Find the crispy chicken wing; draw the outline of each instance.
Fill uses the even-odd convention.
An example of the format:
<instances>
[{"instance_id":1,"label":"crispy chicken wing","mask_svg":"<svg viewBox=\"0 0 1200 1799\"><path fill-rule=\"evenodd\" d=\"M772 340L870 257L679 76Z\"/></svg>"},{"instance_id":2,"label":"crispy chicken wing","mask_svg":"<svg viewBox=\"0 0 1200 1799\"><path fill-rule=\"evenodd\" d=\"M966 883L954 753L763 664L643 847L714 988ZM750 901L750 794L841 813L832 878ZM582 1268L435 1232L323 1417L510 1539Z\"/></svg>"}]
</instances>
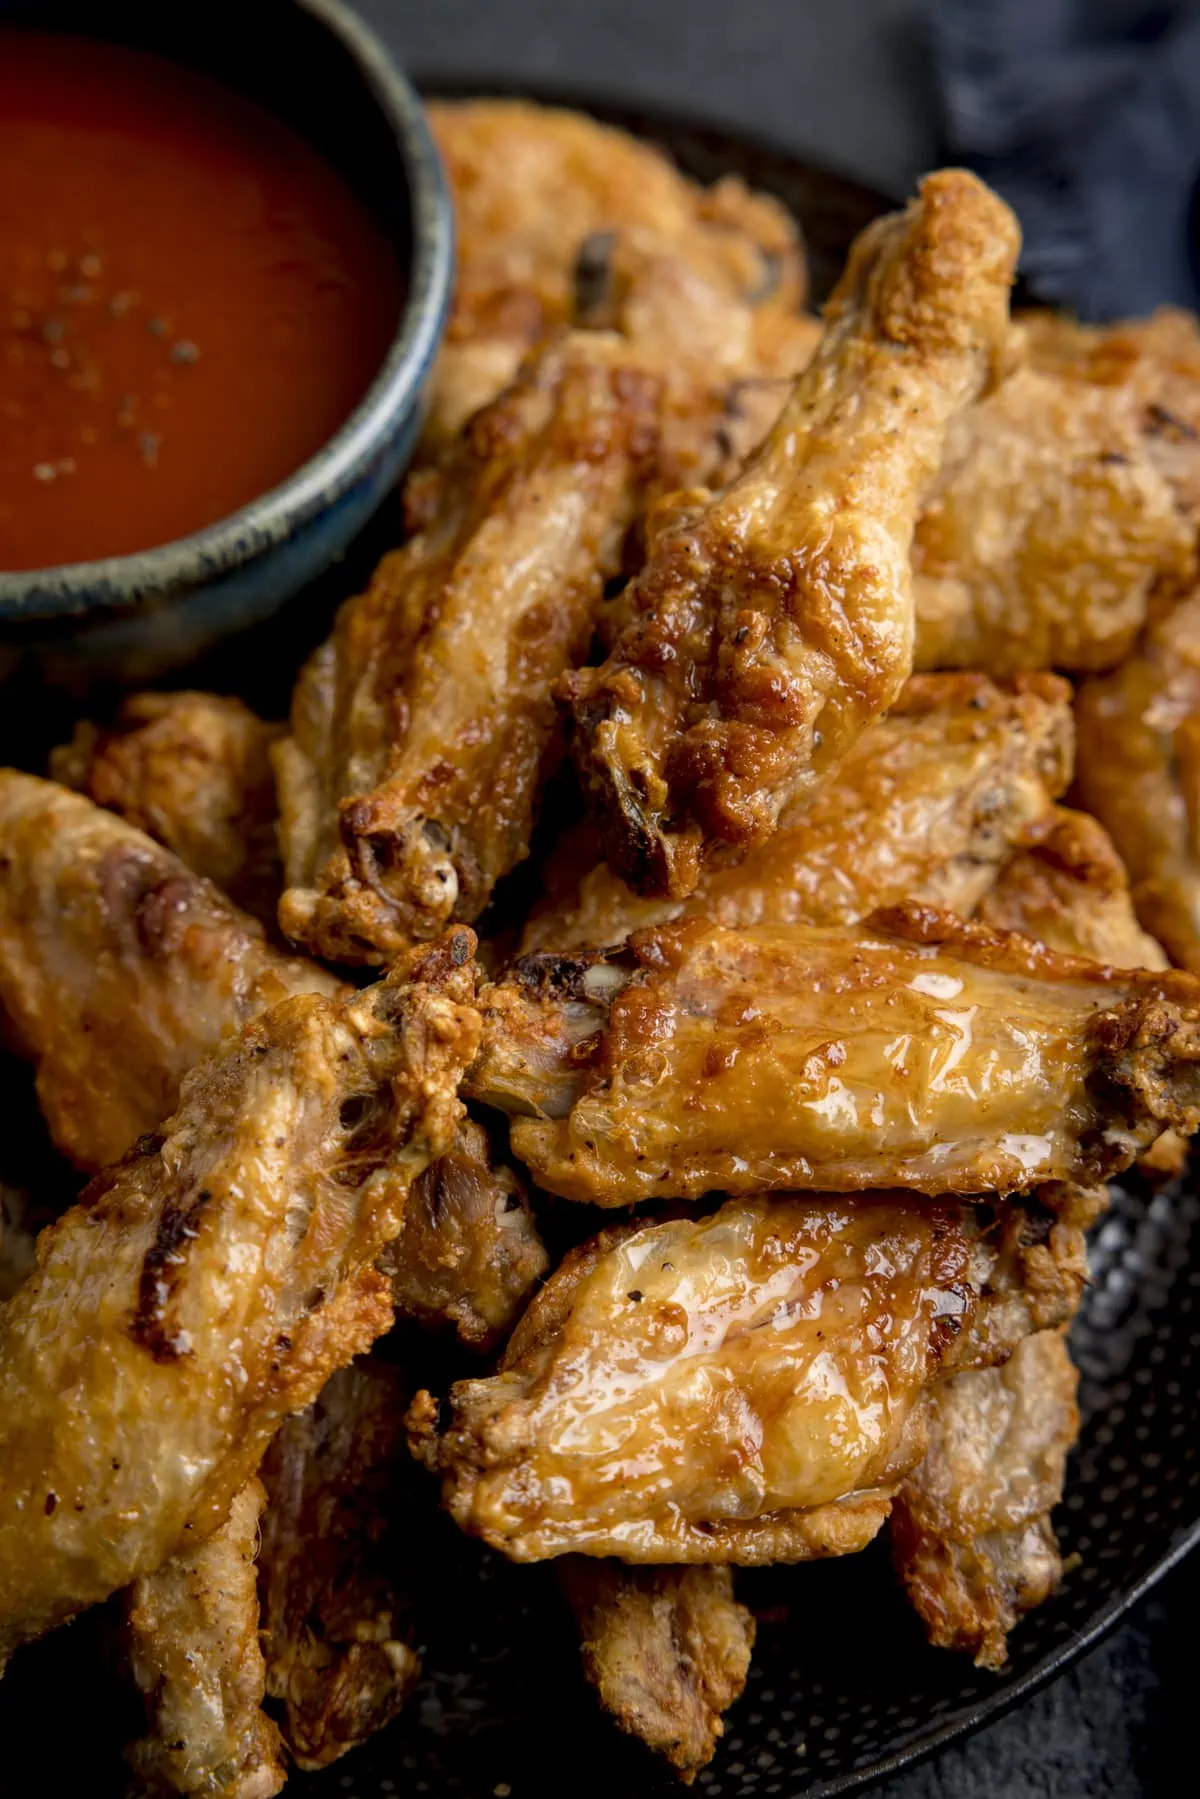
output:
<instances>
[{"instance_id":1,"label":"crispy chicken wing","mask_svg":"<svg viewBox=\"0 0 1200 1799\"><path fill-rule=\"evenodd\" d=\"M200 692L142 693L127 697L109 730L81 721L71 742L51 753L50 772L55 780L84 793L172 850L192 871L209 879L238 905L269 925L273 924L282 881L277 844L275 786L268 750L281 728L266 724L238 700Z\"/></svg>"},{"instance_id":2,"label":"crispy chicken wing","mask_svg":"<svg viewBox=\"0 0 1200 1799\"><path fill-rule=\"evenodd\" d=\"M260 1514L266 1497L261 1483L252 1479L234 1499L226 1522L204 1541L180 1551L152 1578L134 1582L127 1599L130 1668L146 1705L147 1731L127 1752L140 1795L195 1795L197 1799L268 1799L281 1790L286 1776L279 1757L279 1732L260 1709L265 1690L265 1665L259 1637L259 1607L255 1566Z\"/></svg>"},{"instance_id":3,"label":"crispy chicken wing","mask_svg":"<svg viewBox=\"0 0 1200 1799\"><path fill-rule=\"evenodd\" d=\"M602 863L578 880L580 844L569 838L545 883L559 897L531 915L522 940L522 950L601 948L620 943L634 930L687 913L702 913L728 926L853 923L877 907L910 899L967 915L975 908L1013 847L1044 819L1069 778L1073 756L1069 686L1052 676L1025 677L1007 692L980 675L912 677L888 716L867 730L815 796L786 810L773 837L743 853L719 850L703 867L697 889L687 901L641 899Z\"/></svg>"},{"instance_id":4,"label":"crispy chicken wing","mask_svg":"<svg viewBox=\"0 0 1200 1799\"><path fill-rule=\"evenodd\" d=\"M1104 824L1127 868L1139 920L1177 962L1200 973L1200 596L1197 592L1149 630L1137 654L1109 676L1084 682L1078 691L1076 713L1079 747L1075 788L1080 802Z\"/></svg>"},{"instance_id":5,"label":"crispy chicken wing","mask_svg":"<svg viewBox=\"0 0 1200 1799\"><path fill-rule=\"evenodd\" d=\"M579 1624L585 1673L608 1711L622 1728L667 1758L687 1783L711 1758L724 1728L723 1715L744 1690L755 1634L754 1617L735 1599L731 1569L718 1566L636 1567L579 1556L566 1556L557 1564L561 1585Z\"/></svg>"},{"instance_id":6,"label":"crispy chicken wing","mask_svg":"<svg viewBox=\"0 0 1200 1799\"><path fill-rule=\"evenodd\" d=\"M116 1160L140 1134L155 1127L172 1110L183 1074L242 1024L292 993L337 993L340 983L311 962L283 955L267 945L260 927L170 853L129 824L57 785L9 770L0 771L0 1004L22 1049L38 1066L38 1096L57 1145L82 1167L94 1169Z\"/></svg>"},{"instance_id":7,"label":"crispy chicken wing","mask_svg":"<svg viewBox=\"0 0 1200 1799\"><path fill-rule=\"evenodd\" d=\"M357 1360L334 1375L312 1407L287 1419L267 1450L260 1472L270 1499L263 1520L259 1563L268 1693L284 1706L284 1741L299 1767L321 1768L382 1727L398 1712L420 1671L406 1599L405 1564L416 1551L412 1540L405 1541L404 1494L417 1476L405 1445L404 1414L410 1395L398 1371L376 1355Z\"/></svg>"},{"instance_id":8,"label":"crispy chicken wing","mask_svg":"<svg viewBox=\"0 0 1200 1799\"><path fill-rule=\"evenodd\" d=\"M1006 1636L1020 1615L1042 1603L1055 1589L1063 1569L1049 1515L1062 1496L1066 1456L1077 1435L1076 1375L1062 1335L1045 1329L1021 1342L1005 1365L957 1374L934 1391L927 1412L929 1442L924 1459L902 1484L892 1512L890 1530L897 1569L934 1645L969 1650L982 1667L1001 1668L1006 1658Z\"/></svg>"},{"instance_id":9,"label":"crispy chicken wing","mask_svg":"<svg viewBox=\"0 0 1200 1799\"><path fill-rule=\"evenodd\" d=\"M605 576L616 570L657 408L657 381L632 367L618 339L577 332L542 349L507 396L474 422L454 463L432 479L431 521L404 549L384 559L366 593L343 607L332 635L302 671L294 699L291 734L276 750L288 887L279 910L284 932L336 960L381 963L411 939L433 936L449 919L474 919L486 903L496 880L527 854L539 783L558 741L553 683L587 647Z\"/></svg>"},{"instance_id":10,"label":"crispy chicken wing","mask_svg":"<svg viewBox=\"0 0 1200 1799\"><path fill-rule=\"evenodd\" d=\"M471 933L461 928L424 952L401 960L382 984L342 1002L307 994L279 1004L185 1079L179 1109L158 1134L141 1141L38 1241L38 1266L0 1313L0 1660L18 1645L160 1565L184 1543L199 1543L219 1525L284 1416L311 1403L330 1374L366 1347L391 1321L390 1295L373 1262L398 1231L410 1182L448 1146L461 1111L456 1086L478 1040Z\"/></svg>"},{"instance_id":11,"label":"crispy chicken wing","mask_svg":"<svg viewBox=\"0 0 1200 1799\"><path fill-rule=\"evenodd\" d=\"M806 793L840 761L861 731L893 703L911 669L913 619L908 552L920 493L939 460L947 424L984 386L1008 345L1007 300L1018 240L1011 213L972 176L952 171L929 177L909 212L876 222L861 237L827 311L825 334L769 436L743 473L717 499L699 495L659 531L625 604L630 619L602 667L572 674L563 685L575 715L577 763L611 864L637 891L685 896L696 884L704 838L751 844L769 835L785 803Z\"/></svg>"},{"instance_id":12,"label":"crispy chicken wing","mask_svg":"<svg viewBox=\"0 0 1200 1799\"><path fill-rule=\"evenodd\" d=\"M637 933L623 952L526 957L483 993L484 1042L466 1091L510 1113L512 1150L547 1191L608 1206L664 1197L816 1187L847 1191L900 1184L928 1194L1009 1192L1060 1179L1088 1184L1123 1169L1167 1127L1192 1132L1200 1120L1200 983L1179 972L1120 971L1070 958L922 907L878 913L857 928L747 927L737 933L696 917Z\"/></svg>"},{"instance_id":13,"label":"crispy chicken wing","mask_svg":"<svg viewBox=\"0 0 1200 1799\"><path fill-rule=\"evenodd\" d=\"M977 919L994 930L1020 932L1056 951L1122 967L1164 969L1168 962L1159 944L1138 926L1127 873L1104 827L1090 815L1058 806L1049 817L1046 829L1025 847L1015 851L976 910Z\"/></svg>"},{"instance_id":14,"label":"crispy chicken wing","mask_svg":"<svg viewBox=\"0 0 1200 1799\"><path fill-rule=\"evenodd\" d=\"M453 1385L448 1428L435 1435L436 1406L420 1394L410 1414L416 1450L444 1476L444 1500L459 1525L520 1562L576 1551L649 1563L792 1561L861 1549L886 1517L895 1485L923 1454L920 1396L949 1362L990 1360L1012 1348L970 1329L997 1252L968 1207L928 1205L909 1196L789 1197L730 1200L710 1217L618 1226L569 1254L522 1319L494 1376Z\"/></svg>"}]
</instances>

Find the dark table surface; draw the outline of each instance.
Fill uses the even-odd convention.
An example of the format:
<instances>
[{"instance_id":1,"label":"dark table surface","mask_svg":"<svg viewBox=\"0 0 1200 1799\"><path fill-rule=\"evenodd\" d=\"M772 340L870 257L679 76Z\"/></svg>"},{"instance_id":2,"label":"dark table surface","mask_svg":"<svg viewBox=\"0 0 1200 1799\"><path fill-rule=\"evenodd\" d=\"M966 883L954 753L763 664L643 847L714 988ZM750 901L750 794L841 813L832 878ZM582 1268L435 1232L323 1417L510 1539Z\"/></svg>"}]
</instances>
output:
<instances>
[{"instance_id":1,"label":"dark table surface","mask_svg":"<svg viewBox=\"0 0 1200 1799\"><path fill-rule=\"evenodd\" d=\"M691 0L357 0L361 10L392 40L415 76L559 89L570 88L747 132L889 192L903 192L937 157L936 115L921 45L918 0ZM1195 1556L1143 1602L1113 1636L1025 1705L960 1744L872 1789L870 1799L1163 1799L1196 1789L1184 1737L1194 1668L1187 1625L1200 1609L1200 1561Z\"/></svg>"}]
</instances>

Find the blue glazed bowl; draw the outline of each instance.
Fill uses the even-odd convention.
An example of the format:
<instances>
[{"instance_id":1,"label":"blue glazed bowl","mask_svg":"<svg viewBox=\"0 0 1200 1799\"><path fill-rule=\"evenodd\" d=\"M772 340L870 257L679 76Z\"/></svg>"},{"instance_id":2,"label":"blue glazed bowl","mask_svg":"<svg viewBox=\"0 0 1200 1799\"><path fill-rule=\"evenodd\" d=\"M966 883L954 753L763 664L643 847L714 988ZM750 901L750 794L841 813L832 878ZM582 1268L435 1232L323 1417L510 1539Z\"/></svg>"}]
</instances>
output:
<instances>
[{"instance_id":1,"label":"blue glazed bowl","mask_svg":"<svg viewBox=\"0 0 1200 1799\"><path fill-rule=\"evenodd\" d=\"M412 449L420 419L421 393L444 325L453 273L453 222L441 166L419 100L382 43L340 0L69 0L0 0L0 24L24 24L132 44L202 70L257 99L299 132L340 172L386 227L407 271L407 296L395 336L368 394L335 435L290 478L235 514L193 535L144 552L95 562L0 574L0 680L28 667L73 685L97 679L144 680L179 665L225 636L269 616L343 552L393 486Z\"/></svg>"}]
</instances>

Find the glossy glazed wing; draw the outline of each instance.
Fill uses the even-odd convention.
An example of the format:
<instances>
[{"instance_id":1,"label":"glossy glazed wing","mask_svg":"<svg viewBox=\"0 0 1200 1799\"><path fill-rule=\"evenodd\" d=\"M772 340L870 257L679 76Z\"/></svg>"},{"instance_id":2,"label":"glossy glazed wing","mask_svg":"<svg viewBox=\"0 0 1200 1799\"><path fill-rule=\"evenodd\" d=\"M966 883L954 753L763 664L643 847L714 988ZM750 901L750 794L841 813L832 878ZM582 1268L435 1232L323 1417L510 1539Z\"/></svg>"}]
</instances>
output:
<instances>
[{"instance_id":1,"label":"glossy glazed wing","mask_svg":"<svg viewBox=\"0 0 1200 1799\"><path fill-rule=\"evenodd\" d=\"M700 495L659 531L624 603L630 619L602 667L570 675L563 686L574 713L576 761L610 864L639 892L684 896L695 887L705 838L748 844L770 835L783 805L807 792L840 761L861 731L893 703L911 669L913 620L909 551L920 492L939 462L947 422L981 390L1008 346L1007 301L1018 239L1011 213L972 176L951 171L930 177L909 212L876 222L860 239L827 311L824 337L767 439L741 476L718 498Z\"/></svg>"},{"instance_id":2,"label":"glossy glazed wing","mask_svg":"<svg viewBox=\"0 0 1200 1799\"><path fill-rule=\"evenodd\" d=\"M1168 962L1159 944L1138 926L1126 869L1102 825L1089 814L1055 807L1046 827L1028 846L1013 853L975 913L981 923L997 931L1018 931L1056 951L1122 967L1164 969Z\"/></svg>"},{"instance_id":3,"label":"glossy glazed wing","mask_svg":"<svg viewBox=\"0 0 1200 1799\"><path fill-rule=\"evenodd\" d=\"M1200 983L1178 972L1121 971L1053 954L1025 941L915 906L877 914L857 928L750 927L734 932L697 917L637 933L626 950L572 958L551 954L525 958L483 993L484 1043L466 1091L509 1112L512 1149L546 1191L610 1207L652 1198L809 1187L844 1191L901 1185L929 1194L1027 1191L1047 1179L1092 1183L1124 1168L1167 1127L1192 1132L1200 1119Z\"/></svg>"},{"instance_id":4,"label":"glossy glazed wing","mask_svg":"<svg viewBox=\"0 0 1200 1799\"><path fill-rule=\"evenodd\" d=\"M167 850L124 821L58 785L7 769L0 772L0 1002L20 1047L38 1067L38 1095L56 1144L77 1163L91 1170L115 1161L139 1135L156 1127L173 1108L183 1075L247 1021L293 993L337 994L341 983L309 961L285 956L268 945L259 926Z\"/></svg>"},{"instance_id":5,"label":"glossy glazed wing","mask_svg":"<svg viewBox=\"0 0 1200 1799\"><path fill-rule=\"evenodd\" d=\"M263 1518L259 1563L268 1694L283 1706L283 1737L294 1761L302 1768L322 1768L384 1726L400 1709L421 1669L414 1643L408 1571L416 1547L406 1530L405 1493L418 1477L405 1444L404 1411L411 1395L398 1371L375 1355L361 1358L333 1375L312 1407L287 1419L267 1450L260 1472L270 1500Z\"/></svg>"},{"instance_id":6,"label":"glossy glazed wing","mask_svg":"<svg viewBox=\"0 0 1200 1799\"><path fill-rule=\"evenodd\" d=\"M914 676L887 717L868 729L813 798L787 809L771 839L744 852L716 852L703 867L696 891L685 901L641 899L602 862L578 881L580 845L570 840L545 878L548 889L567 894L530 915L521 950L602 948L621 943L635 930L685 914L705 914L727 926L854 923L877 907L912 899L968 915L984 895L1007 855L1044 819L1068 780L1074 755L1069 686L1052 676L1027 677L1005 691L981 675Z\"/></svg>"},{"instance_id":7,"label":"glossy glazed wing","mask_svg":"<svg viewBox=\"0 0 1200 1799\"><path fill-rule=\"evenodd\" d=\"M558 1563L559 1580L579 1625L585 1673L607 1711L623 1729L669 1760L687 1783L709 1761L724 1730L723 1715L744 1690L755 1634L753 1615L735 1599L731 1569L715 1566L639 1567L569 1555Z\"/></svg>"},{"instance_id":8,"label":"glossy glazed wing","mask_svg":"<svg viewBox=\"0 0 1200 1799\"><path fill-rule=\"evenodd\" d=\"M1156 584L1184 584L1193 565L1195 528L1180 509L1170 483L1156 466L1143 433L1144 408L1128 388L1099 386L1026 366L1013 374L996 391L950 424L941 468L925 500L913 540L913 587L917 621L915 663L920 668L985 668L992 674L1051 667L1083 671L1112 667L1127 652L1146 618L1148 599Z\"/></svg>"},{"instance_id":9,"label":"glossy glazed wing","mask_svg":"<svg viewBox=\"0 0 1200 1799\"><path fill-rule=\"evenodd\" d=\"M266 724L237 699L200 692L142 693L127 696L110 729L81 721L71 742L51 753L51 777L117 814L174 852L194 872L209 879L237 905L272 926L283 880L275 834L277 809L269 749L282 728Z\"/></svg>"},{"instance_id":10,"label":"glossy glazed wing","mask_svg":"<svg viewBox=\"0 0 1200 1799\"><path fill-rule=\"evenodd\" d=\"M1062 1498L1066 1457L1078 1434L1077 1377L1061 1333L1043 1330L1022 1342L1003 1366L961 1373L935 1389L927 1410L929 1444L924 1459L900 1486L889 1525L897 1569L934 1645L972 1652L978 1665L999 1669L1005 1663L1007 1634L1020 1616L1043 1602L1056 1588L1063 1569L1049 1515Z\"/></svg>"},{"instance_id":11,"label":"glossy glazed wing","mask_svg":"<svg viewBox=\"0 0 1200 1799\"><path fill-rule=\"evenodd\" d=\"M618 1227L570 1253L528 1310L493 1376L452 1386L448 1427L437 1437L431 1396L419 1396L410 1414L416 1447L444 1476L443 1499L459 1525L519 1562L575 1551L643 1563L762 1563L853 1551L870 1539L886 1516L894 1486L922 1455L921 1397L958 1337L966 1338L996 1256L966 1208L929 1206L906 1196L788 1197L731 1200L707 1218Z\"/></svg>"},{"instance_id":12,"label":"glossy glazed wing","mask_svg":"<svg viewBox=\"0 0 1200 1799\"><path fill-rule=\"evenodd\" d=\"M127 1598L127 1633L130 1668L146 1706L146 1732L126 1750L139 1795L181 1794L203 1799L272 1799L286 1779L279 1752L279 1731L260 1709L265 1693L265 1665L259 1637L259 1606L255 1562L264 1489L252 1479L234 1499L226 1522L203 1542L174 1556L153 1578L134 1582Z\"/></svg>"},{"instance_id":13,"label":"glossy glazed wing","mask_svg":"<svg viewBox=\"0 0 1200 1799\"><path fill-rule=\"evenodd\" d=\"M277 1006L185 1079L179 1109L158 1134L142 1140L39 1240L37 1267L0 1313L0 1655L159 1566L186 1540L199 1543L219 1525L284 1416L312 1402L331 1373L366 1347L391 1321L390 1295L373 1262L398 1230L409 1185L448 1144L460 1115L457 1082L478 1041L471 934L462 928L422 954L400 961L384 983L342 1002L306 994Z\"/></svg>"},{"instance_id":14,"label":"glossy glazed wing","mask_svg":"<svg viewBox=\"0 0 1200 1799\"><path fill-rule=\"evenodd\" d=\"M493 1155L486 1132L472 1120L460 1123L451 1149L413 1183L399 1235L380 1262L389 1277L398 1313L436 1329L449 1326L463 1343L485 1351L509 1332L550 1263L522 1181L513 1169Z\"/></svg>"},{"instance_id":15,"label":"glossy glazed wing","mask_svg":"<svg viewBox=\"0 0 1200 1799\"><path fill-rule=\"evenodd\" d=\"M1177 962L1200 973L1200 594L1193 595L1149 630L1137 654L1111 675L1081 684L1076 707L1079 752L1075 791L1080 802L1105 825L1128 871L1139 920Z\"/></svg>"},{"instance_id":16,"label":"glossy glazed wing","mask_svg":"<svg viewBox=\"0 0 1200 1799\"><path fill-rule=\"evenodd\" d=\"M332 635L304 668L295 693L290 737L276 748L288 888L279 909L285 934L339 961L383 962L411 939L432 937L447 920L476 918L497 880L527 854L540 780L559 743L553 684L589 642L605 578L617 569L644 457L653 440L659 384L632 366L618 339L578 332L543 348L496 407L475 420L452 466L426 480L430 521L404 549L384 559L366 593L343 607Z\"/></svg>"}]
</instances>

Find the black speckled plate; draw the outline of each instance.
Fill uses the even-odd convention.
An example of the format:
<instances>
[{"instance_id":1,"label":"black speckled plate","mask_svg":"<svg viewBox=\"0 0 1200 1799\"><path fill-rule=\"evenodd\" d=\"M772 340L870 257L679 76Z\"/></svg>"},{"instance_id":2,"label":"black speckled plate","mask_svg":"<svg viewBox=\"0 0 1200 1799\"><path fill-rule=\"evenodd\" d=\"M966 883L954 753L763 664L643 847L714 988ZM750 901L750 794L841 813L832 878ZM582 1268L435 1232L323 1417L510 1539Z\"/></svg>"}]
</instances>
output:
<instances>
[{"instance_id":1,"label":"black speckled plate","mask_svg":"<svg viewBox=\"0 0 1200 1799\"><path fill-rule=\"evenodd\" d=\"M694 1790L705 1799L826 1799L878 1778L1009 1708L1090 1646L1200 1537L1200 1383L1197 1378L1200 1284L1200 1189L1189 1183L1157 1191L1135 1184L1119 1191L1092 1244L1093 1283L1072 1339L1082 1378L1083 1428L1057 1525L1072 1569L1055 1599L1017 1626L1005 1675L976 1671L967 1659L931 1649L895 1586L884 1544L846 1560L744 1575L739 1590L760 1617L758 1642L747 1692L728 1718L727 1736ZM580 1675L577 1643L548 1567L516 1568L461 1538L447 1520L433 1513L416 1555L426 1672L404 1716L374 1742L318 1776L295 1777L287 1790L298 1799L376 1799L427 1794L440 1799L666 1799L679 1785L603 1719ZM118 1733L119 1693L96 1675L96 1625L88 1620L19 1659L0 1689L0 1793L16 1797L86 1791L93 1799L120 1790L114 1762L104 1763L96 1738ZM601 115L664 143L690 171L707 180L732 171L789 202L806 228L817 296L827 292L852 237L885 203L878 195L769 151L707 130L595 107Z\"/></svg>"}]
</instances>

